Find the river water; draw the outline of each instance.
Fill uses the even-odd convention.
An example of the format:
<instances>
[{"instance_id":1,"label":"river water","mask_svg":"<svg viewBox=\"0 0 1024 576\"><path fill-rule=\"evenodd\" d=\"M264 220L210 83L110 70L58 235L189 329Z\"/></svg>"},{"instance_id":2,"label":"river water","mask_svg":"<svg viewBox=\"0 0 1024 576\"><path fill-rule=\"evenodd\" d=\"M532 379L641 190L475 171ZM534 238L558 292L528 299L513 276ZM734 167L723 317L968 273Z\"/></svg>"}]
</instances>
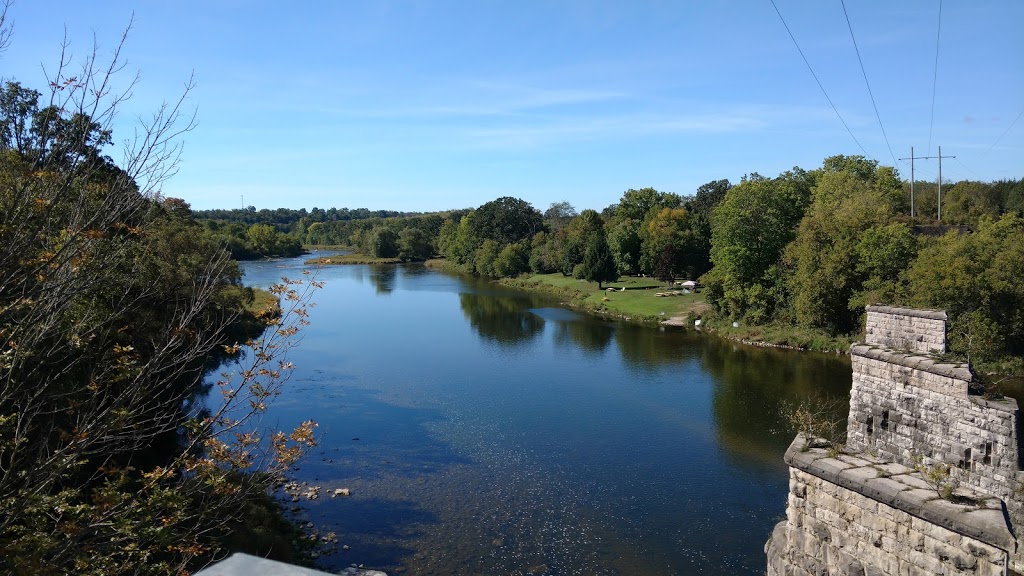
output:
<instances>
[{"instance_id":1,"label":"river water","mask_svg":"<svg viewBox=\"0 0 1024 576\"><path fill-rule=\"evenodd\" d=\"M782 456L792 437L779 414L782 403L806 397L844 397L849 393L851 370L846 358L742 346L713 336L605 321L570 311L543 297L509 291L475 279L448 275L417 265L387 266L328 266L317 274L327 285L314 296L309 325L288 358L298 366L270 411L270 421L285 428L311 417L319 423L320 443L296 470L297 480L324 487L320 499L300 501L300 517L339 535L339 551L321 558L321 566L334 570L356 563L398 574L646 574L764 574L763 546L774 524L784 517L788 480ZM245 283L264 287L284 276L301 277L302 258L245 263ZM351 497L329 498L330 491L350 487Z\"/></svg>"}]
</instances>

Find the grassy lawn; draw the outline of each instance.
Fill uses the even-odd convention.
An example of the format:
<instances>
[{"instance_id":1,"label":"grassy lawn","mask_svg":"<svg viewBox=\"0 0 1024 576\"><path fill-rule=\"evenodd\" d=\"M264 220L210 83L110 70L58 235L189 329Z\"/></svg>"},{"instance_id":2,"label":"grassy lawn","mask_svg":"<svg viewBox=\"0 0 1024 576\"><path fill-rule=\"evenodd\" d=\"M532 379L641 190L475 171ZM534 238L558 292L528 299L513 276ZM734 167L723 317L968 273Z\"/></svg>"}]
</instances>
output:
<instances>
[{"instance_id":1,"label":"grassy lawn","mask_svg":"<svg viewBox=\"0 0 1024 576\"><path fill-rule=\"evenodd\" d=\"M573 305L637 320L655 321L676 316L686 317L690 312L701 313L707 309L702 293L657 297L656 293L669 291L664 283L650 278L624 277L618 281L606 284L599 290L597 283L582 281L556 273L536 275L502 282L508 285L529 290L540 290L570 298ZM614 292L605 289L614 288Z\"/></svg>"}]
</instances>

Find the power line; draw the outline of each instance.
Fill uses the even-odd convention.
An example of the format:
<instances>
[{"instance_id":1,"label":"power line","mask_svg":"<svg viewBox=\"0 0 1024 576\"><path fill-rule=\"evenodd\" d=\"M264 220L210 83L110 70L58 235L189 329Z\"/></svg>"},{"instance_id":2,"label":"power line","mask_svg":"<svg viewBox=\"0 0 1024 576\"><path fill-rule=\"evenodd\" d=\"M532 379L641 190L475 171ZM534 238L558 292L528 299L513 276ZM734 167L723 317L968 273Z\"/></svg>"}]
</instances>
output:
<instances>
[{"instance_id":1,"label":"power line","mask_svg":"<svg viewBox=\"0 0 1024 576\"><path fill-rule=\"evenodd\" d=\"M1022 109L1021 113L1014 119L1008 127L985 152L985 155L987 155L1005 135L1009 132L1024 113L1024 109Z\"/></svg>"},{"instance_id":2,"label":"power line","mask_svg":"<svg viewBox=\"0 0 1024 576\"><path fill-rule=\"evenodd\" d=\"M875 101L861 56L847 11L844 0L841 0L841 3L851 36L855 50L870 98L881 130L894 164L896 164L896 159L889 142Z\"/></svg>"},{"instance_id":3,"label":"power line","mask_svg":"<svg viewBox=\"0 0 1024 576\"><path fill-rule=\"evenodd\" d=\"M935 60L933 78L933 90L931 110L931 114L929 132L928 152L930 155L930 148L932 140L932 131L934 120L934 115L937 81L937 72L939 52L939 41L941 29L942 0L939 0L939 6L938 21L936 41Z\"/></svg>"},{"instance_id":4,"label":"power line","mask_svg":"<svg viewBox=\"0 0 1024 576\"><path fill-rule=\"evenodd\" d=\"M796 40L794 36L781 14L774 0L770 0L771 3L804 62L810 72L832 108L851 137L868 158L872 158L853 134L851 130L828 95Z\"/></svg>"},{"instance_id":5,"label":"power line","mask_svg":"<svg viewBox=\"0 0 1024 576\"><path fill-rule=\"evenodd\" d=\"M975 176L979 178L979 182L982 177L967 166L962 161L957 158L957 161L962 167Z\"/></svg>"}]
</instances>

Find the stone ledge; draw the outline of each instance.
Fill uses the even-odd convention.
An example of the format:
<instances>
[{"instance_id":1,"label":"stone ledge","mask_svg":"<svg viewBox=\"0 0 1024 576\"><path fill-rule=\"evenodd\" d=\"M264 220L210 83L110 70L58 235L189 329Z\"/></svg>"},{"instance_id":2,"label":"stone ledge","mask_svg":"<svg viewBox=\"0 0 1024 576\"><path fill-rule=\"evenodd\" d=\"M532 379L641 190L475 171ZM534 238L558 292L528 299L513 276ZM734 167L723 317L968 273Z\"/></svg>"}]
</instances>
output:
<instances>
[{"instance_id":1,"label":"stone ledge","mask_svg":"<svg viewBox=\"0 0 1024 576\"><path fill-rule=\"evenodd\" d=\"M242 553L236 553L221 561L196 572L195 576L333 576L329 573L257 557ZM359 576L387 576L387 574L379 571L348 568L340 574L346 575L353 574Z\"/></svg>"},{"instance_id":2,"label":"stone ledge","mask_svg":"<svg viewBox=\"0 0 1024 576\"><path fill-rule=\"evenodd\" d=\"M1008 525L1002 501L997 498L958 488L957 494L973 499L973 504L958 504L940 498L933 490L921 488L922 484L927 485L916 471L898 464L879 460L863 454L829 457L827 451L821 448L801 449L805 444L803 435L798 435L786 452L784 459L789 466L936 525L1010 552L1016 551L1016 541Z\"/></svg>"},{"instance_id":3,"label":"stone ledge","mask_svg":"<svg viewBox=\"0 0 1024 576\"><path fill-rule=\"evenodd\" d=\"M946 312L942 310L916 309L909 308L893 307L881 305L867 305L865 308L866 312L873 312L913 317L935 320L947 321L948 317Z\"/></svg>"},{"instance_id":4,"label":"stone ledge","mask_svg":"<svg viewBox=\"0 0 1024 576\"><path fill-rule=\"evenodd\" d=\"M952 363L944 363L925 355L903 352L898 352L868 344L856 343L850 346L850 356L860 356L938 375L963 380L969 382L974 378L968 364Z\"/></svg>"}]
</instances>

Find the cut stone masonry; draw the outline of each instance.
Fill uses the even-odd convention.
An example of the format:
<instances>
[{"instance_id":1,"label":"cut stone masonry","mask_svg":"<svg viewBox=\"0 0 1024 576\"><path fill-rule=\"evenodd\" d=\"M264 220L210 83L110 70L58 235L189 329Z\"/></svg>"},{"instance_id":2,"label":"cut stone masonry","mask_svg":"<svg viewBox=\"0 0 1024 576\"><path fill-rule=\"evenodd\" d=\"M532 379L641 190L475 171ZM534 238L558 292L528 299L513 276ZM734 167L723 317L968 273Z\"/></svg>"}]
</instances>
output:
<instances>
[{"instance_id":1,"label":"cut stone masonry","mask_svg":"<svg viewBox=\"0 0 1024 576\"><path fill-rule=\"evenodd\" d=\"M1016 400L984 398L972 392L973 374L968 364L944 362L931 354L946 352L946 312L868 305L865 343L851 346L853 377L846 447L841 455L821 449L804 450L804 438L798 437L785 456L790 468L790 493L787 505L787 520L777 526L766 546L769 575L1006 574L1024 571L1024 554L1020 533L1024 525L1024 475L1021 471L1021 419ZM960 505L943 498L914 468L919 461L925 467L950 465L950 479L961 486L954 494Z\"/></svg>"}]
</instances>

